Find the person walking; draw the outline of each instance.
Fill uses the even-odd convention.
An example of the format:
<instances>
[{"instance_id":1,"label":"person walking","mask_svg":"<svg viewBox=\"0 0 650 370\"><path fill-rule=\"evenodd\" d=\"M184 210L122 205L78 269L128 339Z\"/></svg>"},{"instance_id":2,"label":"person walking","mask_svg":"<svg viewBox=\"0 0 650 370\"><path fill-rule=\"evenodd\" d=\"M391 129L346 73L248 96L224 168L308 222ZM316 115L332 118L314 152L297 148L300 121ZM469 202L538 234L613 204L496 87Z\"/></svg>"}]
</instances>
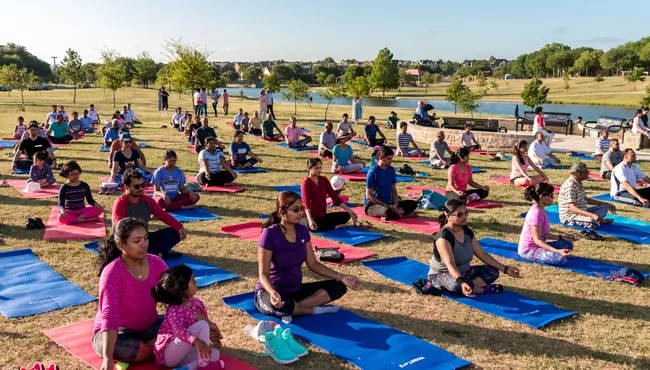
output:
<instances>
[{"instance_id":1,"label":"person walking","mask_svg":"<svg viewBox=\"0 0 650 370\"><path fill-rule=\"evenodd\" d=\"M213 87L211 93L211 98L212 106L214 111L215 117L218 117L217 104L218 106L219 97L219 93L217 88L215 87Z\"/></svg>"},{"instance_id":2,"label":"person walking","mask_svg":"<svg viewBox=\"0 0 650 370\"><path fill-rule=\"evenodd\" d=\"M276 117L273 110L273 97L272 93L270 89L267 89L266 91L267 101L267 105L268 113L270 113L271 114L273 119L274 119L275 121Z\"/></svg>"},{"instance_id":3,"label":"person walking","mask_svg":"<svg viewBox=\"0 0 650 370\"><path fill-rule=\"evenodd\" d=\"M266 116L267 110L267 104L268 102L265 90L262 90L260 94L259 100L260 102L260 113L262 116Z\"/></svg>"},{"instance_id":4,"label":"person walking","mask_svg":"<svg viewBox=\"0 0 650 370\"><path fill-rule=\"evenodd\" d=\"M226 90L227 89L224 89L222 95L221 94L223 113L224 111L224 115L228 115L229 101L229 95Z\"/></svg>"},{"instance_id":5,"label":"person walking","mask_svg":"<svg viewBox=\"0 0 650 370\"><path fill-rule=\"evenodd\" d=\"M166 92L164 87L165 86L161 87L162 111L162 115L164 116L168 116L168 102L169 94L167 91Z\"/></svg>"}]
</instances>

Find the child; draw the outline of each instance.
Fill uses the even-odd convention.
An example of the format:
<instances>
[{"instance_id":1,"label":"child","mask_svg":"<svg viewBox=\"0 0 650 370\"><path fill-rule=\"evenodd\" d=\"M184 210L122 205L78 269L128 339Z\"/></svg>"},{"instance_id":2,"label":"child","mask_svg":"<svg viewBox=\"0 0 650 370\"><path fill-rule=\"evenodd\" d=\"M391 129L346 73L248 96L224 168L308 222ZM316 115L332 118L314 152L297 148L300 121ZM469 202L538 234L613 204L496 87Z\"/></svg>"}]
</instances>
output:
<instances>
[{"instance_id":1,"label":"child","mask_svg":"<svg viewBox=\"0 0 650 370\"><path fill-rule=\"evenodd\" d=\"M92 221L97 221L104 210L100 203L95 202L92 196L91 190L88 184L80 180L80 176L82 171L76 161L70 161L63 166L60 175L69 180L60 188L58 200L59 211L58 220L61 224L69 224ZM84 197L89 205L84 205Z\"/></svg>"},{"instance_id":2,"label":"child","mask_svg":"<svg viewBox=\"0 0 650 370\"><path fill-rule=\"evenodd\" d=\"M220 354L218 350L210 347L210 338L212 333L216 346L220 348L222 336L216 324L208 319L208 313L202 301L194 296L198 289L192 270L184 265L177 265L164 272L161 276L158 285L151 289L151 294L156 302L160 302L168 305L163 323L160 327L156 341L154 345L155 365L163 365L174 368L184 366L180 369L196 370L210 362L219 362L222 370L225 366L225 362L219 360Z\"/></svg>"},{"instance_id":3,"label":"child","mask_svg":"<svg viewBox=\"0 0 650 370\"><path fill-rule=\"evenodd\" d=\"M30 169L28 182L35 182L39 183L41 188L47 187L53 185L56 181L53 175L51 167L47 164L45 162L48 157L47 152L41 151L34 154L33 162L34 162Z\"/></svg>"},{"instance_id":4,"label":"child","mask_svg":"<svg viewBox=\"0 0 650 370\"><path fill-rule=\"evenodd\" d=\"M23 133L26 131L26 127L24 124L24 119L21 115L19 118L18 116L18 122L16 126L15 127L15 131L13 137L14 139L18 140L22 140Z\"/></svg>"},{"instance_id":5,"label":"child","mask_svg":"<svg viewBox=\"0 0 650 370\"><path fill-rule=\"evenodd\" d=\"M399 119L394 111L391 111L389 116L387 119L387 128L390 129L397 129L397 124L399 121Z\"/></svg>"},{"instance_id":6,"label":"child","mask_svg":"<svg viewBox=\"0 0 650 370\"><path fill-rule=\"evenodd\" d=\"M370 168L374 167L377 163L379 159L380 152L382 147L380 146L375 146L373 149L372 155L371 157Z\"/></svg>"}]
</instances>

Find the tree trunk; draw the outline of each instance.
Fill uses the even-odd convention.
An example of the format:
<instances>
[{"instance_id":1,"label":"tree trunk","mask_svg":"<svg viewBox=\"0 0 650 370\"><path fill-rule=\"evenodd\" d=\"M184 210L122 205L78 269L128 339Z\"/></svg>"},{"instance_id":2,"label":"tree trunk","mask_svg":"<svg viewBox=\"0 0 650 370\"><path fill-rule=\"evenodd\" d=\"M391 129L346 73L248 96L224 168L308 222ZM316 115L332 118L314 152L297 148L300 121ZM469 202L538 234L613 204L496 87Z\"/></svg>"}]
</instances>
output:
<instances>
[{"instance_id":1,"label":"tree trunk","mask_svg":"<svg viewBox=\"0 0 650 370\"><path fill-rule=\"evenodd\" d=\"M21 104L24 109L24 98L23 91L25 90L21 89L20 91L21 95Z\"/></svg>"},{"instance_id":2,"label":"tree trunk","mask_svg":"<svg viewBox=\"0 0 650 370\"><path fill-rule=\"evenodd\" d=\"M425 84L425 94L429 93L428 92L428 85Z\"/></svg>"},{"instance_id":3,"label":"tree trunk","mask_svg":"<svg viewBox=\"0 0 650 370\"><path fill-rule=\"evenodd\" d=\"M114 108L116 107L115 98L115 90L112 91L113 102L113 106Z\"/></svg>"},{"instance_id":4,"label":"tree trunk","mask_svg":"<svg viewBox=\"0 0 650 370\"><path fill-rule=\"evenodd\" d=\"M586 67L585 70L585 77L588 77L588 67Z\"/></svg>"},{"instance_id":5,"label":"tree trunk","mask_svg":"<svg viewBox=\"0 0 650 370\"><path fill-rule=\"evenodd\" d=\"M297 113L297 97L294 96L294 115L298 114Z\"/></svg>"},{"instance_id":6,"label":"tree trunk","mask_svg":"<svg viewBox=\"0 0 650 370\"><path fill-rule=\"evenodd\" d=\"M327 115L329 106L331 102L331 100L329 100L327 105L326 107L325 116L324 120L327 121Z\"/></svg>"},{"instance_id":7,"label":"tree trunk","mask_svg":"<svg viewBox=\"0 0 650 370\"><path fill-rule=\"evenodd\" d=\"M77 85L75 81L74 85L73 100L73 104L76 104L76 95Z\"/></svg>"}]
</instances>

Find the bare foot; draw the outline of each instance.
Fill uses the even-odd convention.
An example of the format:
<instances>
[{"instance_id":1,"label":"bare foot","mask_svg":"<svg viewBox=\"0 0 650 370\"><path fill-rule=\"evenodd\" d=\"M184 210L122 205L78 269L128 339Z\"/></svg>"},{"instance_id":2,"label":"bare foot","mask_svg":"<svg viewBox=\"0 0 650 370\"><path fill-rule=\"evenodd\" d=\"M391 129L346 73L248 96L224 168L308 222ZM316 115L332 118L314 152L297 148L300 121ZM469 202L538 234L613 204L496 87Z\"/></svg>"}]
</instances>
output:
<instances>
[{"instance_id":1,"label":"bare foot","mask_svg":"<svg viewBox=\"0 0 650 370\"><path fill-rule=\"evenodd\" d=\"M199 208L200 207L196 204L192 204L194 205L184 206L181 208L185 210L190 210Z\"/></svg>"}]
</instances>

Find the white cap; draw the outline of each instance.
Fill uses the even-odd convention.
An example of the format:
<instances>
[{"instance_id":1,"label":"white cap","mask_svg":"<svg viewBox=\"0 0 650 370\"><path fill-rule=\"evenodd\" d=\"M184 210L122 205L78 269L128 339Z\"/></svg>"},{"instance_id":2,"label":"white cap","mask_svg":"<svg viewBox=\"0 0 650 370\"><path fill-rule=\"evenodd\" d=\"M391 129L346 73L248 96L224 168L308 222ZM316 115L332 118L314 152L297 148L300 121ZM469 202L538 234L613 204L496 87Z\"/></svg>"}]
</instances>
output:
<instances>
[{"instance_id":1,"label":"white cap","mask_svg":"<svg viewBox=\"0 0 650 370\"><path fill-rule=\"evenodd\" d=\"M335 191L342 189L345 183L345 180L341 177L337 175L336 175L332 177L330 181L332 186Z\"/></svg>"},{"instance_id":2,"label":"white cap","mask_svg":"<svg viewBox=\"0 0 650 370\"><path fill-rule=\"evenodd\" d=\"M28 182L23 192L32 193L39 192L41 189L41 187L39 183L37 182Z\"/></svg>"}]
</instances>

